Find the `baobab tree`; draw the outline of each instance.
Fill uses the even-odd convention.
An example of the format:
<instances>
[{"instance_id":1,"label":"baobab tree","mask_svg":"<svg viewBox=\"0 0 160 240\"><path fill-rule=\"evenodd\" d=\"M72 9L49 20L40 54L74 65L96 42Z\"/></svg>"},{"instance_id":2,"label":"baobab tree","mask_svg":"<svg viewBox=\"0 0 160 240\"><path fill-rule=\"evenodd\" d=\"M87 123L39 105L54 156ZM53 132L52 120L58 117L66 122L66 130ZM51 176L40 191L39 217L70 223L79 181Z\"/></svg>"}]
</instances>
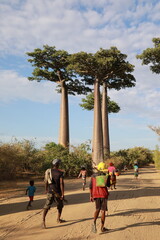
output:
<instances>
[{"instance_id":1,"label":"baobab tree","mask_svg":"<svg viewBox=\"0 0 160 240\"><path fill-rule=\"evenodd\" d=\"M136 86L135 85L135 79L133 75L130 73L134 71L134 66L127 61L126 62L127 55L126 55L122 53L115 47L111 47L110 49L105 49L101 48L97 51L95 55L101 65L101 70L103 74L102 78L101 79L101 85L103 86L102 101L102 119L103 135L103 139L104 153L106 157L110 157L110 144L109 131L108 110L107 98L108 96L108 89L112 89L119 90L123 88Z\"/></svg>"},{"instance_id":2,"label":"baobab tree","mask_svg":"<svg viewBox=\"0 0 160 240\"><path fill-rule=\"evenodd\" d=\"M107 123L108 118L107 101L103 102L107 97L107 90L112 88L118 90L123 89L121 88L131 87L135 86L135 78L131 73L134 69L133 65L126 61L127 55L123 54L115 47L111 47L109 50L105 49L101 49L94 54L91 53L81 52L74 54L72 54L71 59L72 65L71 63L70 68L80 75L83 79L88 85L94 85L94 124L93 129L92 152L92 157L93 163L97 164L104 160L104 149L106 149L106 154L110 155L109 154L109 145L106 141L106 146L102 144L109 137L108 126L108 121ZM103 91L104 97L102 97L102 108L104 112L103 115L101 111L100 94L100 85L103 85Z\"/></svg>"},{"instance_id":3,"label":"baobab tree","mask_svg":"<svg viewBox=\"0 0 160 240\"><path fill-rule=\"evenodd\" d=\"M67 68L69 64L69 56L70 56L68 52L63 50L57 50L53 45L53 47L44 44L43 49L38 48L31 52L27 52L27 54L30 58L27 60L33 65L34 69L32 73L32 77L27 78L32 81L35 80L39 82L43 80L47 80L58 84L57 89L58 92L61 93L61 99L60 122L59 143L65 147L69 147L69 114L68 97L68 93L73 95L78 94L86 94L90 89L84 86L81 81L78 80L72 70L68 70Z\"/></svg>"}]
</instances>

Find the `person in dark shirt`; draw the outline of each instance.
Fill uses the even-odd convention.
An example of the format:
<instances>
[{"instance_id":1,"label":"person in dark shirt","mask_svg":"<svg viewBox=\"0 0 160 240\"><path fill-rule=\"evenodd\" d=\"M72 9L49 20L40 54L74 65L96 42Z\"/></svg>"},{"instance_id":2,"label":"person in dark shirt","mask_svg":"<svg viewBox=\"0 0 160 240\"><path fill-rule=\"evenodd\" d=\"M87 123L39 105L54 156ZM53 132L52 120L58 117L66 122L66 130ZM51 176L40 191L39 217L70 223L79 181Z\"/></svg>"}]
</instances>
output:
<instances>
[{"instance_id":1,"label":"person in dark shirt","mask_svg":"<svg viewBox=\"0 0 160 240\"><path fill-rule=\"evenodd\" d=\"M101 168L99 171L99 166L97 166L96 170L98 171L92 175L91 178L89 187L90 189L90 201L95 202L95 206L96 208L94 215L94 221L92 225L92 232L96 233L97 232L96 223L98 217L101 210L101 232L105 232L109 230L108 229L104 227L105 221L105 214L107 210L107 202L109 193L108 192L107 185L109 188L110 184L110 177L109 175L105 173L105 166L103 167L101 166ZM102 164L101 162L99 165L102 165Z\"/></svg>"},{"instance_id":2,"label":"person in dark shirt","mask_svg":"<svg viewBox=\"0 0 160 240\"><path fill-rule=\"evenodd\" d=\"M54 159L52 162L53 166L51 169L47 169L45 173L45 180L44 178L45 184L45 190L47 194L47 197L46 202L43 208L43 222L42 224L43 228L46 228L45 219L49 209L50 209L53 202L53 200L56 204L58 212L57 221L59 223L61 223L65 221L61 219L62 209L63 209L64 191L64 172L58 169L61 162L61 160L59 159Z\"/></svg>"}]
</instances>

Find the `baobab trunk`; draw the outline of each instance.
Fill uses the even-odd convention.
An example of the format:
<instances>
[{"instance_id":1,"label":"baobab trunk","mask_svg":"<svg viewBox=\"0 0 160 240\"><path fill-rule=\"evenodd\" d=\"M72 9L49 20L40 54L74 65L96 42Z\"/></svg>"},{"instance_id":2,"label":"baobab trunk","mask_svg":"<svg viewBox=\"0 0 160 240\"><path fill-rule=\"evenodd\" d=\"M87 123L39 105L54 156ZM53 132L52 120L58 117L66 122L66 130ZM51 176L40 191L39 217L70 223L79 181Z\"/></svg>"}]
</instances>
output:
<instances>
[{"instance_id":1,"label":"baobab trunk","mask_svg":"<svg viewBox=\"0 0 160 240\"><path fill-rule=\"evenodd\" d=\"M97 165L104 160L103 147L103 142L102 125L102 116L101 109L100 92L100 86L99 81L97 78L94 83L94 120L93 137L92 150L92 154L93 166L94 164Z\"/></svg>"},{"instance_id":2,"label":"baobab trunk","mask_svg":"<svg viewBox=\"0 0 160 240\"><path fill-rule=\"evenodd\" d=\"M102 100L102 121L103 137L103 142L104 156L108 158L110 157L110 145L109 132L109 128L108 111L108 107L107 94L108 96L107 91L107 84L105 83L103 83L103 87Z\"/></svg>"},{"instance_id":3,"label":"baobab trunk","mask_svg":"<svg viewBox=\"0 0 160 240\"><path fill-rule=\"evenodd\" d=\"M60 116L60 123L59 140L59 144L63 145L65 147L69 147L69 115L68 98L68 94L67 87L64 80L63 82L62 80L61 87L61 99Z\"/></svg>"}]
</instances>

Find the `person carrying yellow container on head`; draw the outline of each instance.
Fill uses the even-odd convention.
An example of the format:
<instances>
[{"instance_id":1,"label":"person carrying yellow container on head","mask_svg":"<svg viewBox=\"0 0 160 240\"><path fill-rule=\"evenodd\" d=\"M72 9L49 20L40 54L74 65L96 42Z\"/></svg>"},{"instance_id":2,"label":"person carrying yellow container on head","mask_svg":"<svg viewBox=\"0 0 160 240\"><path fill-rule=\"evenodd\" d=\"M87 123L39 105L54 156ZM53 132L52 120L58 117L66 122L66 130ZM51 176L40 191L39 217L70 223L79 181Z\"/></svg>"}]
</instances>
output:
<instances>
[{"instance_id":1,"label":"person carrying yellow container on head","mask_svg":"<svg viewBox=\"0 0 160 240\"><path fill-rule=\"evenodd\" d=\"M105 168L105 163L101 162L95 167L96 171L92 176L91 176L89 188L90 188L90 201L93 202L94 200L96 209L94 215L94 220L92 226L92 232L96 233L97 232L96 223L98 217L101 210L101 232L105 232L109 230L108 229L104 227L105 221L105 214L107 210L107 202L109 193L108 192L108 188L106 188L110 186L110 179L108 182L109 177L108 173L108 169ZM107 171L107 175L106 173Z\"/></svg>"}]
</instances>

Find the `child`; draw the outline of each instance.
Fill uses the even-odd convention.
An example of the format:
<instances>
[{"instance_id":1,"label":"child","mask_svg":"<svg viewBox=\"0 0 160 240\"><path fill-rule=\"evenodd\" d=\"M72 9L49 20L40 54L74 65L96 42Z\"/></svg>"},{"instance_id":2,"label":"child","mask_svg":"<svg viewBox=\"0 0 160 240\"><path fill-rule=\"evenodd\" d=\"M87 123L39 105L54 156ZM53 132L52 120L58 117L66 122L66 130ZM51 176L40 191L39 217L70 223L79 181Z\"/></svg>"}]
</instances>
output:
<instances>
[{"instance_id":1,"label":"child","mask_svg":"<svg viewBox=\"0 0 160 240\"><path fill-rule=\"evenodd\" d=\"M30 199L27 206L27 210L29 210L29 207L32 207L31 203L33 202L34 194L36 190L36 187L34 186L34 182L32 179L30 182L30 186L28 186L28 188L26 190L26 196L28 191L29 200Z\"/></svg>"},{"instance_id":2,"label":"child","mask_svg":"<svg viewBox=\"0 0 160 240\"><path fill-rule=\"evenodd\" d=\"M84 192L86 184L86 183L87 169L86 171L85 167L82 167L80 172L78 176L79 179L82 175L83 190Z\"/></svg>"},{"instance_id":3,"label":"child","mask_svg":"<svg viewBox=\"0 0 160 240\"><path fill-rule=\"evenodd\" d=\"M139 169L138 168L138 164L136 162L134 165L134 175L136 179L138 179Z\"/></svg>"}]
</instances>

